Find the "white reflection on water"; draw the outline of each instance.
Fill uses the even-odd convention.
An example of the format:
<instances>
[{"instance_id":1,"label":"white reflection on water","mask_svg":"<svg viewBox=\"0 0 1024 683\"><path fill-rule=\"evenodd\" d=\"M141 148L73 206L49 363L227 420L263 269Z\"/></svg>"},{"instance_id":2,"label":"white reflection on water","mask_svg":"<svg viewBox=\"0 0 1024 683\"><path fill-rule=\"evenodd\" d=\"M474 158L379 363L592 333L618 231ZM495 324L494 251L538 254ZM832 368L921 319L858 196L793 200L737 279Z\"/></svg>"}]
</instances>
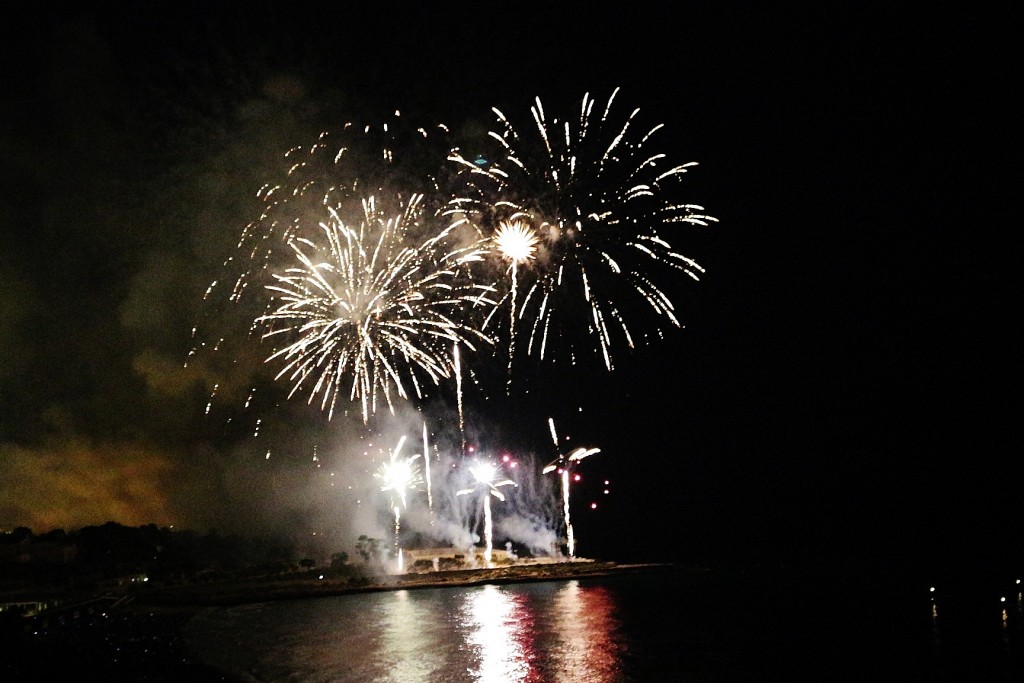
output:
<instances>
[{"instance_id":1,"label":"white reflection on water","mask_svg":"<svg viewBox=\"0 0 1024 683\"><path fill-rule=\"evenodd\" d=\"M485 683L496 683L527 680L531 669L527 656L526 640L528 636L525 623L527 612L521 595L513 595L494 585L486 585L475 591L466 594L462 610L464 627L468 629L466 641L476 651L479 662L477 669L469 669L475 680Z\"/></svg>"},{"instance_id":2,"label":"white reflection on water","mask_svg":"<svg viewBox=\"0 0 1024 683\"><path fill-rule=\"evenodd\" d=\"M410 599L409 591L401 590L382 600L381 646L380 650L390 665L386 680L398 682L430 680L433 672L444 670L443 651L436 645L437 635L432 628L432 622L437 616L431 613L429 602Z\"/></svg>"}]
</instances>

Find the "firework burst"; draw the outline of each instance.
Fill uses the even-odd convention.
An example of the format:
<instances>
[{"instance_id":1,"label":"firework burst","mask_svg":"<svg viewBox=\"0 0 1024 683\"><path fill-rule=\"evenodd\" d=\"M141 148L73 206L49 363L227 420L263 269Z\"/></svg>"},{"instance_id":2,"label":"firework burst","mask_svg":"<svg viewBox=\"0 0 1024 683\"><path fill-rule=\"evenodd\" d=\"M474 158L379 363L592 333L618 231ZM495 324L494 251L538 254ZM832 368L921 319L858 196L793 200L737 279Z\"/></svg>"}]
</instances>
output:
<instances>
[{"instance_id":1,"label":"firework burst","mask_svg":"<svg viewBox=\"0 0 1024 683\"><path fill-rule=\"evenodd\" d=\"M535 255L538 238L527 223L516 220L501 222L492 239L500 254L511 263L511 267L514 268L533 259Z\"/></svg>"},{"instance_id":2,"label":"firework burst","mask_svg":"<svg viewBox=\"0 0 1024 683\"><path fill-rule=\"evenodd\" d=\"M404 435L399 441L395 449L391 451L389 462L382 464L374 475L382 482L381 491L393 491L398 497L401 507L392 500L391 506L394 516L394 543L396 554L397 568L400 572L404 570L403 555L399 545L401 525L401 510L407 507L406 493L417 489L423 481L415 462L421 456L418 454L404 458L400 457L400 453L406 439Z\"/></svg>"},{"instance_id":3,"label":"firework burst","mask_svg":"<svg viewBox=\"0 0 1024 683\"><path fill-rule=\"evenodd\" d=\"M578 447L566 454L559 453L559 457L544 467L541 473L546 474L555 472L559 475L561 483L563 515L567 541L567 551L570 558L574 558L576 542L570 514L570 486L574 470L577 464L586 457L600 452L599 448L592 448ZM553 420L549 417L549 428L556 448L560 448Z\"/></svg>"},{"instance_id":4,"label":"firework burst","mask_svg":"<svg viewBox=\"0 0 1024 683\"><path fill-rule=\"evenodd\" d=\"M380 208L372 196L363 202L362 216L352 223L333 210L328 221L321 224L320 240L297 238L290 243L296 263L274 277L276 284L267 286L277 307L257 320L268 328L263 337L271 341L286 340L266 361L283 363L276 378L287 378L292 386L289 397L306 388L311 403L318 397L330 420L340 395L360 405L364 421L384 403L393 411L392 397L424 396L424 380L436 384L454 372L447 348L454 342L472 349L491 340L470 323L472 309L494 305L488 297L490 289L469 280L467 265L483 257L481 248L450 249L446 242L450 227L418 243L408 242L423 216L417 195L393 213Z\"/></svg>"},{"instance_id":5,"label":"firework burst","mask_svg":"<svg viewBox=\"0 0 1024 683\"><path fill-rule=\"evenodd\" d=\"M511 383L512 369L512 363L515 353L515 322L517 310L516 306L518 287L518 268L520 264L524 264L533 259L535 255L538 238L528 224L514 219L501 222L492 239L494 246L504 259L510 262L511 282L510 303L509 338L508 382Z\"/></svg>"},{"instance_id":6,"label":"firework burst","mask_svg":"<svg viewBox=\"0 0 1024 683\"><path fill-rule=\"evenodd\" d=\"M521 133L502 112L495 109L500 130L489 133L496 147L487 164L465 158L457 149L448 158L461 169L465 183L446 210L455 222L470 222L483 238L493 237L503 258L511 258L500 244L528 234L536 237L529 256L536 261L517 285L526 291L518 301L507 295L511 309L510 336L515 336L515 319L525 320L526 352L542 358L553 354L554 338L575 359L574 342L578 330L586 330L587 350L598 352L609 371L613 366L612 349L621 343L631 348L650 335L661 336L663 323L681 327L676 308L659 279L665 272L683 273L696 280L704 268L674 249L660 233L676 224L705 225L714 220L698 205L676 202L676 189L682 175L695 163L671 164L664 154L648 150L661 126L642 132L636 126L637 109L624 118L612 115L616 89L603 107L595 108L595 100L585 95L577 119L562 121L548 118L538 98L532 108L533 127ZM655 322L648 328L634 323L646 309ZM512 219L519 227L512 231L507 227Z\"/></svg>"},{"instance_id":7,"label":"firework burst","mask_svg":"<svg viewBox=\"0 0 1024 683\"><path fill-rule=\"evenodd\" d=\"M493 538L493 524L489 497L493 496L502 502L506 499L498 489L504 486L516 486L515 482L508 479L497 481L498 469L494 464L486 462L480 462L468 468L474 479L474 484L470 487L455 492L457 496L468 495L480 488L483 492L485 555L485 563L490 566L492 554Z\"/></svg>"},{"instance_id":8,"label":"firework burst","mask_svg":"<svg viewBox=\"0 0 1024 683\"><path fill-rule=\"evenodd\" d=\"M322 215L332 210L344 213L358 209L363 197L417 192L424 193L421 203L440 200L434 159L447 147L448 128L442 124L414 127L403 120L397 110L392 117L376 125L345 124L337 131L322 133L312 145L294 147L284 154L284 170L277 178L264 184L256 194L261 203L260 215L245 226L238 239L235 252L223 262L223 275L209 285L203 299L212 300L216 292L223 292L227 301L238 304L246 291L259 291L281 262L290 259L289 244L295 239L316 235Z\"/></svg>"},{"instance_id":9,"label":"firework burst","mask_svg":"<svg viewBox=\"0 0 1024 683\"><path fill-rule=\"evenodd\" d=\"M404 435L394 450L391 451L390 460L380 466L374 476L381 481L381 492L393 491L398 498L403 509L407 507L407 492L417 490L423 479L415 462L420 458L420 453L407 457L400 457L400 453L405 441Z\"/></svg>"},{"instance_id":10,"label":"firework burst","mask_svg":"<svg viewBox=\"0 0 1024 683\"><path fill-rule=\"evenodd\" d=\"M303 245L304 255L310 255L310 245L324 242L323 220L362 215L365 197L417 196L417 214L431 216L438 212L449 196L438 191L437 175L448 172L442 164L450 145L448 128L442 124L417 125L398 112L370 125L351 122L319 135L312 144L294 147L283 154L282 163L256 193L255 217L244 226L222 263L217 277L209 283L203 295L201 313L192 330L193 345L185 365L194 360L217 367L227 364L232 377L230 393L221 387L224 396L248 396L244 410L248 410L255 387L267 378L261 368L266 357L252 342L265 334L267 318L281 302L266 296L269 286L281 286L276 276L296 264L296 245ZM256 363L237 362L252 357ZM435 221L423 224L435 230Z\"/></svg>"}]
</instances>

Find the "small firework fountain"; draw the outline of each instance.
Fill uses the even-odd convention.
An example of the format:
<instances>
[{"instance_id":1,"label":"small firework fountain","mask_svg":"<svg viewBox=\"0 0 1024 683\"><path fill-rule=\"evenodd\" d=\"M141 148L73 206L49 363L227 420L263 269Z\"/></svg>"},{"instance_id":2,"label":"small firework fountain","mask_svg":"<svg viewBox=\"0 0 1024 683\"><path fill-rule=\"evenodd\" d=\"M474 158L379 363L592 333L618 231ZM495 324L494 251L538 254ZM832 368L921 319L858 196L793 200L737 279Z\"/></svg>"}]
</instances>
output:
<instances>
[{"instance_id":1,"label":"small firework fountain","mask_svg":"<svg viewBox=\"0 0 1024 683\"><path fill-rule=\"evenodd\" d=\"M492 495L502 501L506 500L504 496L497 488L509 485L516 486L515 482L507 479L497 482L493 481L497 475L497 467L490 463L482 462L468 468L475 479L474 485L456 492L457 496L472 494L478 487L484 491L484 514L485 562L487 566L491 566L493 532L490 499Z\"/></svg>"},{"instance_id":2,"label":"small firework fountain","mask_svg":"<svg viewBox=\"0 0 1024 683\"><path fill-rule=\"evenodd\" d=\"M570 482L577 463L586 457L600 452L599 448L587 448L579 447L566 454L560 454L558 458L543 468L542 473L547 474L551 472L556 472L560 475L561 483L564 522L567 536L567 552L570 558L575 558L575 538L570 516ZM549 418L549 425L556 448L559 446L553 420Z\"/></svg>"},{"instance_id":3,"label":"small firework fountain","mask_svg":"<svg viewBox=\"0 0 1024 683\"><path fill-rule=\"evenodd\" d=\"M407 507L406 491L414 491L423 480L414 462L421 456L417 454L403 459L399 455L405 440L405 435L399 441L395 449L391 452L390 461L380 466L374 476L382 481L381 491L393 491L398 500L398 504L392 497L391 505L394 515L394 543L397 556L397 570L401 573L404 569L401 549L399 545L400 523L401 510Z\"/></svg>"}]
</instances>

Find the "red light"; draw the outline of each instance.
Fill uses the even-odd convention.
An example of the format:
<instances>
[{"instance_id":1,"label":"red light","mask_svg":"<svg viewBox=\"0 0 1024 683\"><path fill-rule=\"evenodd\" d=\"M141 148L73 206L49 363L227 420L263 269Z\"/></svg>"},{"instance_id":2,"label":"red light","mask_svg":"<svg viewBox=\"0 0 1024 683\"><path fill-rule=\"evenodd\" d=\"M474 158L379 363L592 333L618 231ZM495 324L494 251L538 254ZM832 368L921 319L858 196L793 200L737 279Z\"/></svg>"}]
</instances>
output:
<instances>
[{"instance_id":1,"label":"red light","mask_svg":"<svg viewBox=\"0 0 1024 683\"><path fill-rule=\"evenodd\" d=\"M592 502L594 503L591 503L591 509L596 509L597 507L597 506L596 502Z\"/></svg>"},{"instance_id":2,"label":"red light","mask_svg":"<svg viewBox=\"0 0 1024 683\"><path fill-rule=\"evenodd\" d=\"M509 462L511 456L507 455L507 454L502 457L503 462Z\"/></svg>"},{"instance_id":3,"label":"red light","mask_svg":"<svg viewBox=\"0 0 1024 683\"><path fill-rule=\"evenodd\" d=\"M574 481L579 481L581 480L581 476L578 474L574 475Z\"/></svg>"}]
</instances>

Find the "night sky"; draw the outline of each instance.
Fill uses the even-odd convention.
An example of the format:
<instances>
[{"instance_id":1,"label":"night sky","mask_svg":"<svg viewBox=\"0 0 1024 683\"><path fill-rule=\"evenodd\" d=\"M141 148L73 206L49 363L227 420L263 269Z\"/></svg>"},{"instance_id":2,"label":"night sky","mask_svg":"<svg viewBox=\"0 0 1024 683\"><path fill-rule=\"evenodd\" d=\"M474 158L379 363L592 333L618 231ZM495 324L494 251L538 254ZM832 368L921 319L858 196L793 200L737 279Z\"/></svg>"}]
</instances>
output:
<instances>
[{"instance_id":1,"label":"night sky","mask_svg":"<svg viewBox=\"0 0 1024 683\"><path fill-rule=\"evenodd\" d=\"M524 367L520 386L532 391L476 406L480 439L549 457L548 415L580 442L603 448L582 469L577 526L582 554L695 562L858 559L985 563L1020 560L1019 350L1020 286L1008 274L1021 255L1009 223L1008 188L1019 186L1020 169L1009 170L1007 48L996 18L854 7L806 10L689 9L672 4L627 9L525 9L479 4L398 10L335 4L332 9L289 9L257 3L245 15L183 2L141 16L132 8L87 3L61 13L32 10L3 28L3 94L0 110L0 529L27 525L37 532L112 521L230 529L244 522L299 534L330 526L333 512L304 446L342 442L360 428L297 402L265 416L263 440L303 445L267 460L245 427L203 414L213 383L222 381L225 406L261 351L253 347L234 369L198 364L183 367L204 290L258 206L255 193L289 149L346 120L375 121L394 110L459 127L492 122L491 106L525 122L535 96L552 110L571 111L587 91L601 102L618 86L623 107L638 107L646 124L664 123L661 147L675 162L699 161L684 183L686 197L720 220L708 228L681 228L680 248L707 269L703 279L676 292L685 328L620 357L614 372Z\"/></svg>"}]
</instances>

